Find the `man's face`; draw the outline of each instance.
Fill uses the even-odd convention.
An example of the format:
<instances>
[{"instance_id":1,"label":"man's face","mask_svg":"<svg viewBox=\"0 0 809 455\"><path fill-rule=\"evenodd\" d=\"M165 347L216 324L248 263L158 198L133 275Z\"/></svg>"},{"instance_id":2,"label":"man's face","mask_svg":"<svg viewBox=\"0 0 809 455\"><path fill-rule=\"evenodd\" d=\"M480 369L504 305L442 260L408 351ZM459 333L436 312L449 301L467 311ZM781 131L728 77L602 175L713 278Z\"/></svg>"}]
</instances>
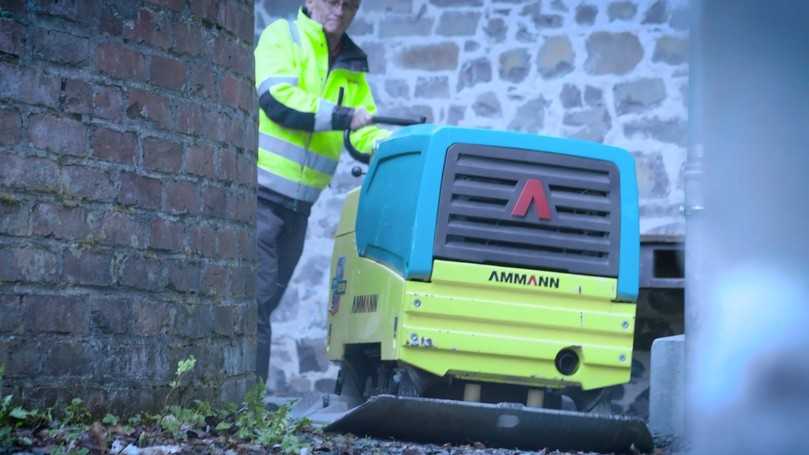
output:
<instances>
[{"instance_id":1,"label":"man's face","mask_svg":"<svg viewBox=\"0 0 809 455\"><path fill-rule=\"evenodd\" d=\"M322 25L326 34L334 36L340 36L347 30L356 14L361 0L306 0L306 5L311 15L311 18Z\"/></svg>"}]
</instances>

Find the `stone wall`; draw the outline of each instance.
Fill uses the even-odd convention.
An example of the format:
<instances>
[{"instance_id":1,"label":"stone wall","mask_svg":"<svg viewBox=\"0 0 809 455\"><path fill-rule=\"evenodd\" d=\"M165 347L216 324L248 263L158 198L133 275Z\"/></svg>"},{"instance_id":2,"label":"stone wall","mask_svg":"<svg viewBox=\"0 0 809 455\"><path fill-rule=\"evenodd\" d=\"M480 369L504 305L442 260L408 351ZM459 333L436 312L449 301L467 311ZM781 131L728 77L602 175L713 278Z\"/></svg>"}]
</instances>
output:
<instances>
[{"instance_id":1,"label":"stone wall","mask_svg":"<svg viewBox=\"0 0 809 455\"><path fill-rule=\"evenodd\" d=\"M642 233L682 233L680 207L683 201L683 165L687 143L688 41L687 0L365 0L349 34L370 54L371 78L380 111L393 115L426 115L432 122L473 127L505 129L602 142L627 149L636 156L641 201ZM272 386L287 392L301 392L312 388L329 389L336 369L328 364L323 353L329 262L333 235L344 191L361 184L348 173L351 163L345 158L330 189L321 196L310 222L307 247L291 287L276 315ZM301 0L265 0L256 2L256 34L274 18L293 16Z\"/></svg>"},{"instance_id":2,"label":"stone wall","mask_svg":"<svg viewBox=\"0 0 809 455\"><path fill-rule=\"evenodd\" d=\"M95 407L106 404L122 410L159 406L179 360L192 354L199 360L193 375L195 398L237 399L253 379L255 343L255 151L257 142L253 60L253 2L249 0L4 0L0 5L0 363L6 364L6 390L33 402L50 402L78 395Z\"/></svg>"}]
</instances>

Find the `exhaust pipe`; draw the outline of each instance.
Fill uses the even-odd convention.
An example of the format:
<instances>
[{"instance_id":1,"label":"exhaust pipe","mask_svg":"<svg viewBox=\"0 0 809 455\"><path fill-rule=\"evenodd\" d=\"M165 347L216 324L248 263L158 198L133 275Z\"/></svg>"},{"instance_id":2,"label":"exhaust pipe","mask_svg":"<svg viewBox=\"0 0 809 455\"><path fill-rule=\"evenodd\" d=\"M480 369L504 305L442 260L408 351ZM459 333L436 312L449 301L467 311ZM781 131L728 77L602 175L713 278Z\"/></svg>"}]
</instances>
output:
<instances>
[{"instance_id":1,"label":"exhaust pipe","mask_svg":"<svg viewBox=\"0 0 809 455\"><path fill-rule=\"evenodd\" d=\"M569 376L574 374L578 369L580 361L578 353L573 348L565 348L558 353L555 359L555 365L557 369L562 375Z\"/></svg>"}]
</instances>

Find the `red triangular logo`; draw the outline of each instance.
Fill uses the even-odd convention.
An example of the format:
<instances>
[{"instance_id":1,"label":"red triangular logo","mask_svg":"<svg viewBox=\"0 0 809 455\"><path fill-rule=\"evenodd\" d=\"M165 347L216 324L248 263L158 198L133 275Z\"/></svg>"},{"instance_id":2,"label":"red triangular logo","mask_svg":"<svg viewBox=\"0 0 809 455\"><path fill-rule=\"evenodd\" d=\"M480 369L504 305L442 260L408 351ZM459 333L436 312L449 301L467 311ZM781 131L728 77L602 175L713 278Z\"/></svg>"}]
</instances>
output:
<instances>
[{"instance_id":1,"label":"red triangular logo","mask_svg":"<svg viewBox=\"0 0 809 455\"><path fill-rule=\"evenodd\" d=\"M551 220L551 213L549 205L542 181L538 179L528 179L523 187L515 205L511 213L514 216L525 217L533 200L538 220Z\"/></svg>"}]
</instances>

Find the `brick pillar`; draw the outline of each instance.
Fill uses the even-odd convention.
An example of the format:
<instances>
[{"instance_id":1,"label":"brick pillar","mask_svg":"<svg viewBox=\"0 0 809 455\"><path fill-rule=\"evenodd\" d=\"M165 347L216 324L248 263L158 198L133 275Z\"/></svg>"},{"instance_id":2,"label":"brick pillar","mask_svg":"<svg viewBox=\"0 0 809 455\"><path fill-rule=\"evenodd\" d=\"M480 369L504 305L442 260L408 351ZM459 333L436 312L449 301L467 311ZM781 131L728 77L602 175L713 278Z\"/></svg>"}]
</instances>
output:
<instances>
[{"instance_id":1,"label":"brick pillar","mask_svg":"<svg viewBox=\"0 0 809 455\"><path fill-rule=\"evenodd\" d=\"M255 172L257 128L253 64L253 0L5 0L0 3L0 362L7 366L4 393L12 392L32 403L48 403L78 395L93 405L127 409L148 409L159 405L178 361L193 353L199 361L192 378L195 398L236 399L252 381L255 344Z\"/></svg>"}]
</instances>

